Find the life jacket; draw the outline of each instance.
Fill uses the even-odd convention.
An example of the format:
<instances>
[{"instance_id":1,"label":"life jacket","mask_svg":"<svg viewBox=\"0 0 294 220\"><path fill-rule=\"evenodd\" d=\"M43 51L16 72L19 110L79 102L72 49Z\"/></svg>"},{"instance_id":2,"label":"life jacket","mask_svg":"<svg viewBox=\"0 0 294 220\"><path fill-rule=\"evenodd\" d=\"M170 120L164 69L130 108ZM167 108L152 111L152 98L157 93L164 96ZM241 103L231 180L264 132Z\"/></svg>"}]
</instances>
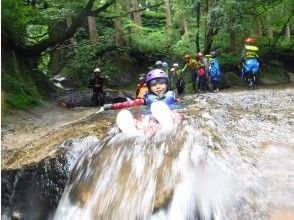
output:
<instances>
[{"instance_id":1,"label":"life jacket","mask_svg":"<svg viewBox=\"0 0 294 220\"><path fill-rule=\"evenodd\" d=\"M205 67L201 67L203 68L198 69L197 74L198 72L198 76L203 77L206 75Z\"/></svg>"},{"instance_id":2,"label":"life jacket","mask_svg":"<svg viewBox=\"0 0 294 220\"><path fill-rule=\"evenodd\" d=\"M202 77L205 76L205 72L206 74L205 70L205 66L203 60L201 59L202 60L198 60L197 63L197 67L198 71L197 69L198 76Z\"/></svg>"},{"instance_id":3,"label":"life jacket","mask_svg":"<svg viewBox=\"0 0 294 220\"><path fill-rule=\"evenodd\" d=\"M258 47L250 45L245 45L245 58L258 58L257 51L258 51Z\"/></svg>"},{"instance_id":4,"label":"life jacket","mask_svg":"<svg viewBox=\"0 0 294 220\"><path fill-rule=\"evenodd\" d=\"M221 79L221 75L219 63L217 58L213 58L213 63L212 61L210 67L210 71L209 71L211 76L213 80L218 81Z\"/></svg>"},{"instance_id":5,"label":"life jacket","mask_svg":"<svg viewBox=\"0 0 294 220\"><path fill-rule=\"evenodd\" d=\"M138 84L137 87L136 94L136 98L143 99L144 97L144 95L147 91L148 93L148 88L146 84Z\"/></svg>"},{"instance_id":6,"label":"life jacket","mask_svg":"<svg viewBox=\"0 0 294 220\"><path fill-rule=\"evenodd\" d=\"M164 95L160 97L151 92L146 93L144 96L145 105L149 108L150 108L151 104L156 101L162 101L166 103L169 107L171 107L176 104L176 102L175 93L172 91L167 91Z\"/></svg>"},{"instance_id":7,"label":"life jacket","mask_svg":"<svg viewBox=\"0 0 294 220\"><path fill-rule=\"evenodd\" d=\"M246 59L243 65L241 78L244 78L244 73L245 75L250 72L254 75L256 75L258 73L259 69L259 65L260 65L258 61L256 60L258 59Z\"/></svg>"}]
</instances>

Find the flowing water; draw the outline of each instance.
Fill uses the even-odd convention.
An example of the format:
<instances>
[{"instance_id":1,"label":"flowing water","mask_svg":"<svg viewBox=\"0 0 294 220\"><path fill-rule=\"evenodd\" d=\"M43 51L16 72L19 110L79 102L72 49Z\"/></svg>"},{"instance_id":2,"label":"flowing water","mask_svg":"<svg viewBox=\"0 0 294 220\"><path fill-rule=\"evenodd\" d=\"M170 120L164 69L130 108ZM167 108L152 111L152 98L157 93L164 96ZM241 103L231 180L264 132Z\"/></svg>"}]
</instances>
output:
<instances>
[{"instance_id":1,"label":"flowing water","mask_svg":"<svg viewBox=\"0 0 294 220\"><path fill-rule=\"evenodd\" d=\"M71 175L55 215L54 219L144 219L159 220L204 219L268 219L272 210L281 209L294 209L294 133L293 125L294 95L292 87L281 90L268 89L252 91L235 91L228 93L206 94L195 96L187 96L182 100L187 107L183 123L169 134L161 133L150 137L127 137L114 126L104 140L98 140L94 136L74 142L74 146L79 157L78 161L73 161Z\"/></svg>"}]
</instances>

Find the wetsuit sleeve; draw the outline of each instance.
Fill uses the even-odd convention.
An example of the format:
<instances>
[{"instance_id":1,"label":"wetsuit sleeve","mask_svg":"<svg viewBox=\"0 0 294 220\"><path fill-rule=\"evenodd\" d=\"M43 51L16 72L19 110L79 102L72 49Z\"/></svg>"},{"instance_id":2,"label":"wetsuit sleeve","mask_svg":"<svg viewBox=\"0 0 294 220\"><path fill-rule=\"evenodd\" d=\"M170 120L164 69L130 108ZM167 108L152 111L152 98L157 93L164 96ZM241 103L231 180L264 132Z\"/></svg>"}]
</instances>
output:
<instances>
[{"instance_id":1,"label":"wetsuit sleeve","mask_svg":"<svg viewBox=\"0 0 294 220\"><path fill-rule=\"evenodd\" d=\"M90 79L92 80L89 80L88 87L89 88L93 88L94 86L94 79Z\"/></svg>"},{"instance_id":2,"label":"wetsuit sleeve","mask_svg":"<svg viewBox=\"0 0 294 220\"><path fill-rule=\"evenodd\" d=\"M112 104L111 109L115 110L120 109L132 107L137 106L144 105L144 100L142 99L134 99L136 100L124 102Z\"/></svg>"},{"instance_id":3,"label":"wetsuit sleeve","mask_svg":"<svg viewBox=\"0 0 294 220\"><path fill-rule=\"evenodd\" d=\"M182 72L184 72L187 68L188 65L186 63L185 65L181 71Z\"/></svg>"}]
</instances>

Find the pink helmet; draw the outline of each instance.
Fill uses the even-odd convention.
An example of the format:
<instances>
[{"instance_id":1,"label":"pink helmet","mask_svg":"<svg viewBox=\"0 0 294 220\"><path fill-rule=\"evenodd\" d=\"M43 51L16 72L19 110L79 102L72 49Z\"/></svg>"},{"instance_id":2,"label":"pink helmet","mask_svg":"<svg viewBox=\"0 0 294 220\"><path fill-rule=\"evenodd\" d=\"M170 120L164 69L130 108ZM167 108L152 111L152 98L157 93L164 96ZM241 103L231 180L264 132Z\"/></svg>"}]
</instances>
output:
<instances>
[{"instance_id":1,"label":"pink helmet","mask_svg":"<svg viewBox=\"0 0 294 220\"><path fill-rule=\"evenodd\" d=\"M166 78L168 81L168 76L166 72L161 69L155 69L151 70L151 71L147 73L146 80L147 84L152 80L156 78Z\"/></svg>"}]
</instances>

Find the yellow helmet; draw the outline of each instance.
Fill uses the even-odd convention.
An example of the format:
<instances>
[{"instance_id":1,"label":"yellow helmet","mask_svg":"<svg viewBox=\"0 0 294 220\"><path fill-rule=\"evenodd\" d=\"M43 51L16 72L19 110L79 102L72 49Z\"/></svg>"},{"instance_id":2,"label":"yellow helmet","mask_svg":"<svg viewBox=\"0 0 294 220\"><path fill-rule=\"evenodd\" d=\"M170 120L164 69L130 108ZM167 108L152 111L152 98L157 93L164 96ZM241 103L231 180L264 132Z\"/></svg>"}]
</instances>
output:
<instances>
[{"instance_id":1,"label":"yellow helmet","mask_svg":"<svg viewBox=\"0 0 294 220\"><path fill-rule=\"evenodd\" d=\"M191 57L191 55L189 54L185 54L184 57L184 59L190 59Z\"/></svg>"}]
</instances>

